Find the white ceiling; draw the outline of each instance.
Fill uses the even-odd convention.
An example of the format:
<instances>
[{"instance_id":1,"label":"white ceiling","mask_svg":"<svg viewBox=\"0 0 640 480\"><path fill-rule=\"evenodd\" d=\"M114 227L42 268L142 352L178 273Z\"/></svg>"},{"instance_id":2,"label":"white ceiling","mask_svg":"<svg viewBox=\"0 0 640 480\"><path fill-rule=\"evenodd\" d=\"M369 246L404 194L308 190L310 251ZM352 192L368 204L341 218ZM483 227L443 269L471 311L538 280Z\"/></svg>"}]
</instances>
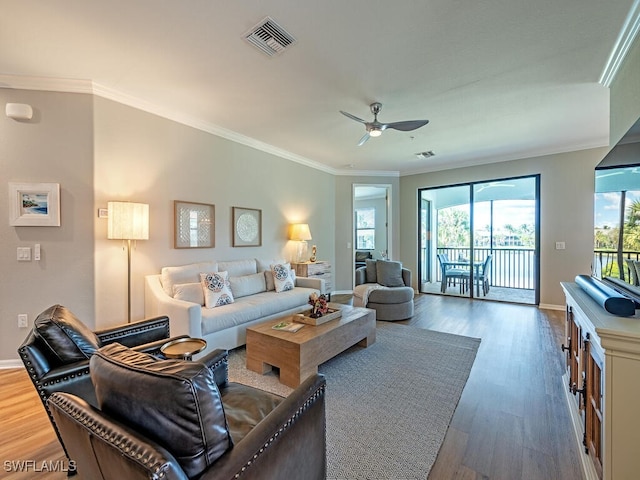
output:
<instances>
[{"instance_id":1,"label":"white ceiling","mask_svg":"<svg viewBox=\"0 0 640 480\"><path fill-rule=\"evenodd\" d=\"M390 171L405 174L609 145L609 97L606 82L599 82L629 14L637 16L638 0L404 0L400 2L373 0L326 1L256 0L0 0L0 86L20 86L25 76L91 81L95 92L332 172ZM268 57L244 41L242 34L269 15L295 37L298 42L277 57ZM357 148L356 144L365 132L364 126L339 114L340 109L370 121L369 103L382 102L381 122L429 118L430 124L413 132L388 131ZM414 153L433 150L436 156L418 161Z\"/></svg>"}]
</instances>

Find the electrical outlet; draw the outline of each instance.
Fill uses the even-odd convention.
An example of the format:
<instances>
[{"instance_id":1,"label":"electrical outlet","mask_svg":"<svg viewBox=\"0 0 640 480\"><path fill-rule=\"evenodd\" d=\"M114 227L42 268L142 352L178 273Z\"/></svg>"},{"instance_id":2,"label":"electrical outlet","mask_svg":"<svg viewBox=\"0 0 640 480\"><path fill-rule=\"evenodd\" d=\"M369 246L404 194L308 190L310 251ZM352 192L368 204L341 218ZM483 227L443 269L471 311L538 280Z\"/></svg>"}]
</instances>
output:
<instances>
[{"instance_id":1,"label":"electrical outlet","mask_svg":"<svg viewBox=\"0 0 640 480\"><path fill-rule=\"evenodd\" d=\"M27 328L28 326L28 318L27 314L18 314L18 328Z\"/></svg>"},{"instance_id":2,"label":"electrical outlet","mask_svg":"<svg viewBox=\"0 0 640 480\"><path fill-rule=\"evenodd\" d=\"M561 241L557 241L555 244L555 249L558 250L564 250L565 248L565 242Z\"/></svg>"}]
</instances>

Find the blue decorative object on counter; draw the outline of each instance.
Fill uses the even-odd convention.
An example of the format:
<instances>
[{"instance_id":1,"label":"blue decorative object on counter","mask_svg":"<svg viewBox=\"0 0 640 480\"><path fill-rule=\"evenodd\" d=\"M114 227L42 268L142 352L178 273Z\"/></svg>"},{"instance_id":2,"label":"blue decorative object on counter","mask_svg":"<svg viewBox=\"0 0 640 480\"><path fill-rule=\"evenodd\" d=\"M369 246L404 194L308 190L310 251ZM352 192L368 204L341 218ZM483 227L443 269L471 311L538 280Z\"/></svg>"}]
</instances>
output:
<instances>
[{"instance_id":1,"label":"blue decorative object on counter","mask_svg":"<svg viewBox=\"0 0 640 480\"><path fill-rule=\"evenodd\" d=\"M580 287L609 313L613 315L622 316L631 316L635 314L635 303L630 299L620 294L613 289L603 284L593 277L586 275L579 275L575 277L576 284Z\"/></svg>"}]
</instances>

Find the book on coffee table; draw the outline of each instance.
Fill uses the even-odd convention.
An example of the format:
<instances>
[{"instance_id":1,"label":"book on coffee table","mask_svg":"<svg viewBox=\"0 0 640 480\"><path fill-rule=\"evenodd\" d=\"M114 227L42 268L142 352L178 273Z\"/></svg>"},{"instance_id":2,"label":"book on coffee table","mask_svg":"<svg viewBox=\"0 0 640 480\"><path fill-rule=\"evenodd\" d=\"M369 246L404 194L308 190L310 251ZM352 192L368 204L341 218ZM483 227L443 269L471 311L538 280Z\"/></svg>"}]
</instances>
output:
<instances>
[{"instance_id":1,"label":"book on coffee table","mask_svg":"<svg viewBox=\"0 0 640 480\"><path fill-rule=\"evenodd\" d=\"M278 330L292 332L296 332L305 326L301 323L296 323L284 321L278 323L272 327L273 329Z\"/></svg>"}]
</instances>

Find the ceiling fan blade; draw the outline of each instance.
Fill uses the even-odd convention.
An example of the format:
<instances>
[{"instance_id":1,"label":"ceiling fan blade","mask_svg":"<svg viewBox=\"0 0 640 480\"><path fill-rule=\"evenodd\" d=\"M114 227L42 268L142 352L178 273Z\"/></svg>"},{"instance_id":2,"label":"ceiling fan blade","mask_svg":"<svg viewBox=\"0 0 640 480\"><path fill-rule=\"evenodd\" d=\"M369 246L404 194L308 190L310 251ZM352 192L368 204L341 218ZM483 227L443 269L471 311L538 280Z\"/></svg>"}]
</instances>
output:
<instances>
[{"instance_id":1,"label":"ceiling fan blade","mask_svg":"<svg viewBox=\"0 0 640 480\"><path fill-rule=\"evenodd\" d=\"M403 121L384 124L388 128L394 129L402 131L411 131L419 128L429 123L429 120L414 120L410 121Z\"/></svg>"},{"instance_id":2,"label":"ceiling fan blade","mask_svg":"<svg viewBox=\"0 0 640 480\"><path fill-rule=\"evenodd\" d=\"M362 146L370 137L369 132L367 132L360 140L357 146Z\"/></svg>"},{"instance_id":3,"label":"ceiling fan blade","mask_svg":"<svg viewBox=\"0 0 640 480\"><path fill-rule=\"evenodd\" d=\"M359 118L349 113L344 111L340 111L340 113L341 113L349 118L350 118L356 121L364 124L367 123L366 121Z\"/></svg>"}]
</instances>

